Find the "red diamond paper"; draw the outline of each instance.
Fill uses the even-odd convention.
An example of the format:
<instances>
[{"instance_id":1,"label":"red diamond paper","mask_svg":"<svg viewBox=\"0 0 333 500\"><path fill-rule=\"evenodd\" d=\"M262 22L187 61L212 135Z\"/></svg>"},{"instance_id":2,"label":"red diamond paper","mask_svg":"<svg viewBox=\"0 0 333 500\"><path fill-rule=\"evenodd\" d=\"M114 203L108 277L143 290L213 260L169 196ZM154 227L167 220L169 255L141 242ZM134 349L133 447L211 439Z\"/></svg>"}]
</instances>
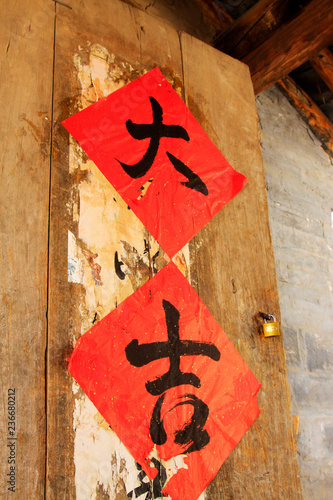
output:
<instances>
[{"instance_id":1,"label":"red diamond paper","mask_svg":"<svg viewBox=\"0 0 333 500\"><path fill-rule=\"evenodd\" d=\"M166 267L127 299L78 340L69 363L69 370L85 392L150 478L156 476L156 459L166 468L167 479L164 483L163 492L175 500L195 500L214 477L224 461L259 414L256 396L260 385L207 308L174 264L170 262Z\"/></svg>"},{"instance_id":2,"label":"red diamond paper","mask_svg":"<svg viewBox=\"0 0 333 500\"><path fill-rule=\"evenodd\" d=\"M103 99L65 120L63 124L74 137L170 257L178 251L225 205L241 190L248 180L232 168L195 119L181 99L157 68L156 68L143 76L130 83Z\"/></svg>"}]
</instances>

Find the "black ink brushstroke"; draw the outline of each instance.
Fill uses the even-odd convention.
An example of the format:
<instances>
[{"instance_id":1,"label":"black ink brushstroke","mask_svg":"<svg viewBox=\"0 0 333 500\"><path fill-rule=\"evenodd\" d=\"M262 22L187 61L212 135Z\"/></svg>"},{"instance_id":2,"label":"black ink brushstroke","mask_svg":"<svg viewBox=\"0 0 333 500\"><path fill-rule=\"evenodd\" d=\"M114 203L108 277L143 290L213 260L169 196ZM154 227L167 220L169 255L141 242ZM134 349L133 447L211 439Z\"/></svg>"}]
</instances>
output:
<instances>
[{"instance_id":1,"label":"black ink brushstroke","mask_svg":"<svg viewBox=\"0 0 333 500\"><path fill-rule=\"evenodd\" d=\"M201 450L203 448L209 443L210 439L208 432L203 428L207 420L209 413L209 409L206 404L193 394L186 394L180 397L186 400L174 404L166 413L168 413L177 407L188 404L193 406L194 410L191 420L184 425L182 429L176 430L174 434L174 442L182 446L181 453L186 454ZM150 424L150 433L153 443L157 445L161 445L165 444L167 440L167 436L161 416L161 410L165 395L165 393L158 398L154 408Z\"/></svg>"},{"instance_id":2,"label":"black ink brushstroke","mask_svg":"<svg viewBox=\"0 0 333 500\"><path fill-rule=\"evenodd\" d=\"M160 140L163 137L183 139L184 140L189 141L189 137L187 131L182 127L178 125L167 125L163 124L163 112L162 108L156 99L152 97L149 97L152 109L153 117L153 124L139 124L133 123L130 119L126 121L126 127L129 133L134 139L141 140L151 138L146 152L140 161L133 165L126 164L117 159L124 170L130 177L137 179L145 175L152 166L158 151Z\"/></svg>"},{"instance_id":3,"label":"black ink brushstroke","mask_svg":"<svg viewBox=\"0 0 333 500\"><path fill-rule=\"evenodd\" d=\"M118 259L118 253L116 250L114 260L115 272L119 279L124 280L126 276L126 274L122 271L121 266L125 264L124 263Z\"/></svg>"},{"instance_id":4,"label":"black ink brushstroke","mask_svg":"<svg viewBox=\"0 0 333 500\"><path fill-rule=\"evenodd\" d=\"M194 173L191 169L169 152L165 152L176 170L187 178L189 180L186 182L181 182L181 184L189 188L197 191L207 196L209 193L207 187L198 175Z\"/></svg>"}]
</instances>

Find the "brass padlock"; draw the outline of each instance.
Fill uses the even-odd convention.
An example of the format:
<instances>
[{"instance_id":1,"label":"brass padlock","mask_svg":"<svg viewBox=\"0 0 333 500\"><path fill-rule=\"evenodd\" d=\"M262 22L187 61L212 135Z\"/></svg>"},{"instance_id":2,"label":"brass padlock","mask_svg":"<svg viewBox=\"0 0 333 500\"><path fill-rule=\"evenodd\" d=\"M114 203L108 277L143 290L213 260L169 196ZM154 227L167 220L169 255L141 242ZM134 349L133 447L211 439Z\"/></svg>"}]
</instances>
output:
<instances>
[{"instance_id":1,"label":"brass padlock","mask_svg":"<svg viewBox=\"0 0 333 500\"><path fill-rule=\"evenodd\" d=\"M269 321L265 319L264 320L263 328L264 336L267 337L278 336L280 335L279 330L279 326L274 315L267 315L271 318L273 318L273 321Z\"/></svg>"}]
</instances>

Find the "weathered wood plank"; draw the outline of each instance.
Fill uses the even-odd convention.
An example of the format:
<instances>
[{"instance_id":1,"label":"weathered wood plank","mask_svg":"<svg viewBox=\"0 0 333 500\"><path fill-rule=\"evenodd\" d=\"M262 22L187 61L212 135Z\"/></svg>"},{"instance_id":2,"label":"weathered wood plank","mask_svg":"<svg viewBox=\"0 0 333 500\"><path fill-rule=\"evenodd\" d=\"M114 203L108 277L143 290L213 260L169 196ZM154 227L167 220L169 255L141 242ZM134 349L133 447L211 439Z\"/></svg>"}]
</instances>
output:
<instances>
[{"instance_id":1,"label":"weathered wood plank","mask_svg":"<svg viewBox=\"0 0 333 500\"><path fill-rule=\"evenodd\" d=\"M2 3L0 36L1 72L0 106L1 132L1 199L0 203L1 237L0 264L1 268L0 303L1 351L0 365L1 377L1 395L0 418L2 425L1 456L0 464L1 478L1 498L44 499L45 461L45 352L46 346L48 223L50 156L50 140L53 46L54 4L43 0L30 1L26 0ZM15 431L12 437L8 431L8 389L15 389ZM9 479L10 466L15 467L15 493L7 490L11 486ZM15 462L7 463L10 456L9 437L14 438L11 457Z\"/></svg>"},{"instance_id":2,"label":"weathered wood plank","mask_svg":"<svg viewBox=\"0 0 333 500\"><path fill-rule=\"evenodd\" d=\"M289 76L278 81L278 85L291 103L308 123L312 130L322 143L323 147L327 153L333 156L333 124L310 97L306 93L303 89L298 86L292 78Z\"/></svg>"},{"instance_id":3,"label":"weathered wood plank","mask_svg":"<svg viewBox=\"0 0 333 500\"><path fill-rule=\"evenodd\" d=\"M318 74L323 80L331 91L333 92L333 55L331 51L327 48L321 51L314 57L310 61L313 67Z\"/></svg>"},{"instance_id":4,"label":"weathered wood plank","mask_svg":"<svg viewBox=\"0 0 333 500\"><path fill-rule=\"evenodd\" d=\"M96 496L96 500L104 498L121 499L126 498L125 477L138 474L134 461L116 436L69 375L66 360L76 339L152 276L153 257L160 249L121 198L60 124L61 120L101 98L156 66L160 68L178 92L182 94L182 65L178 33L141 12L119 2L112 2L106 6L92 0L85 2L79 12L74 5L72 11L58 8L55 69L54 113L55 118L52 190L50 275L50 325L49 358L48 472L47 493L49 499L84 499ZM114 265L115 251L128 269L124 281L117 278ZM153 265L160 267L166 263L161 252ZM67 275L67 262L71 269Z\"/></svg>"},{"instance_id":5,"label":"weathered wood plank","mask_svg":"<svg viewBox=\"0 0 333 500\"><path fill-rule=\"evenodd\" d=\"M51 499L88 498L93 494L98 495L98 470L105 460L105 453L98 458L93 449L89 448L91 471L85 469L85 463L79 451L77 452L75 439L80 432L84 434L85 427L80 422L81 409L88 414L88 424L94 430L94 420L90 416L91 409L79 388L73 394L73 381L67 370L67 360L75 340L104 313L98 308L97 285L104 280L103 269L97 274L89 274L89 268L100 262L96 246L90 247L80 221L80 213L83 209L84 196L88 198L90 184L97 182L89 179L94 166L87 162L86 155L69 138L61 123L63 119L91 104L104 95L105 80L108 76L105 68L122 48L127 51L121 60L113 61L114 79L118 78L120 85L131 77L139 76L136 65L130 70L125 57L135 51L140 34L132 17L128 15L128 6L120 4L110 4L99 9L96 2L86 2L79 11L74 4L72 11L58 6L55 52L54 124L52 174L50 281L48 382L49 388L47 497ZM107 40L111 53L101 45ZM73 273L68 273L67 266L74 264ZM95 492L92 491L94 475L96 473ZM99 198L103 194L103 190L94 194ZM94 432L98 434L99 421ZM125 64L121 75L120 66ZM89 298L85 290L90 290ZM85 444L83 435L80 440Z\"/></svg>"},{"instance_id":6,"label":"weathered wood plank","mask_svg":"<svg viewBox=\"0 0 333 500\"><path fill-rule=\"evenodd\" d=\"M295 437L290 407L290 396L286 373L283 337L265 339L259 330L258 315L260 311L275 314L280 321L280 310L273 252L270 234L264 173L260 149L258 124L253 92L249 72L246 66L189 36L182 33L181 39L184 68L184 84L187 102L194 115L234 168L244 174L249 180L248 184L193 240L191 246L191 272L196 274L198 293L241 354L262 385L258 398L261 414L222 467L218 475L207 490L207 500L221 498L230 500L234 498L259 499L301 499L301 494Z\"/></svg>"},{"instance_id":7,"label":"weathered wood plank","mask_svg":"<svg viewBox=\"0 0 333 500\"><path fill-rule=\"evenodd\" d=\"M285 24L279 29L266 41L242 59L250 68L253 83L255 92L257 94L291 72L294 69L326 47L333 42L333 10L331 0L312 0L310 4L306 6L296 18Z\"/></svg>"}]
</instances>

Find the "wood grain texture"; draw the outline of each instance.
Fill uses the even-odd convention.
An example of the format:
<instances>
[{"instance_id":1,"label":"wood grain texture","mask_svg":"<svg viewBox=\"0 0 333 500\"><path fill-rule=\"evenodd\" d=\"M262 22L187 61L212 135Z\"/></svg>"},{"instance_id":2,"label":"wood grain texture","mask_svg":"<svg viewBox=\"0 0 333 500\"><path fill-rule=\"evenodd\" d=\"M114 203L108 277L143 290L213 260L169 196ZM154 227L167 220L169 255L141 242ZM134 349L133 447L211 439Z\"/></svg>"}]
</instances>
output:
<instances>
[{"instance_id":1,"label":"wood grain texture","mask_svg":"<svg viewBox=\"0 0 333 500\"><path fill-rule=\"evenodd\" d=\"M79 306L85 301L85 290L82 284L69 282L67 273L68 257L68 230L79 239L79 230L78 226L80 205L79 186L86 178L86 173L81 167L80 156L73 162L78 164L78 168L70 172L70 148L68 133L60 123L64 119L95 101L98 97L90 76L85 95L81 98L81 85L79 71L75 66L74 58L81 54L80 64L89 64L89 46L96 44L105 44L107 39L116 53L123 47L130 53L135 50L139 33L131 16L124 16L124 11L128 11L128 7L121 4L115 8L113 3L103 10L98 2L86 2L79 11L74 3L72 11L58 6L57 18L55 52L54 122L52 172L51 225L49 329L48 370L48 425L47 498L56 500L60 499L77 498L74 455L74 442L75 438L73 413L76 399L72 389L73 381L67 369L67 359L72 351L73 344L81 333L81 324L83 320ZM79 491L80 497L84 499L85 491Z\"/></svg>"},{"instance_id":2,"label":"wood grain texture","mask_svg":"<svg viewBox=\"0 0 333 500\"><path fill-rule=\"evenodd\" d=\"M73 394L73 381L67 370L67 360L75 340L98 320L151 277L152 257L148 247L148 266L144 258L144 238L153 246L152 239L107 181L103 180L81 149L73 144L61 123L62 120L158 65L176 90L182 95L182 70L180 46L177 32L139 11L119 2L112 2L106 6L92 0L85 2L79 12L73 4L73 10L58 8L56 38L54 109L54 129L52 181L50 277L49 346L48 375L49 385L47 498L58 500L71 498L84 499L96 495L96 499L109 498L120 500L126 497L123 476L132 465L116 440L113 432L98 412L93 410L80 390ZM86 283L68 282L67 271L68 249L68 230L78 243L80 252L101 263L99 287L92 287L93 294L100 293L99 303L90 300ZM106 259L116 247L131 273L119 286L115 299L108 297L110 289L110 273L105 279ZM91 208L109 223L104 225L104 235L108 234L107 243L102 241L99 220L91 224L85 222ZM97 454L93 441L105 440ZM117 220L112 220L112 206L117 203ZM163 256L160 251L159 261L156 266L163 266ZM94 430L83 436L84 426ZM127 261L120 253L122 249L126 255ZM128 235L134 233L133 239L128 239ZM118 279L113 273L112 280Z\"/></svg>"},{"instance_id":3,"label":"wood grain texture","mask_svg":"<svg viewBox=\"0 0 333 500\"><path fill-rule=\"evenodd\" d=\"M248 184L192 241L191 272L195 267L198 293L227 334L262 385L258 398L261 414L229 457L207 490L207 500L221 498L230 500L235 498L258 499L302 499L295 437L290 407L290 396L286 373L286 364L282 336L265 340L260 330L258 315L259 311L274 314L280 322L280 311L274 259L269 226L265 181L260 146L257 116L250 76L246 66L183 33L181 38L184 67L184 83L187 104L197 119L234 168L248 177Z\"/></svg>"},{"instance_id":4,"label":"wood grain texture","mask_svg":"<svg viewBox=\"0 0 333 500\"><path fill-rule=\"evenodd\" d=\"M285 21L290 9L290 1L280 0L259 0L252 7L236 20L229 25L215 40L214 46L223 52L232 56L238 59L242 59L246 55L266 40L271 34L276 29Z\"/></svg>"},{"instance_id":5,"label":"wood grain texture","mask_svg":"<svg viewBox=\"0 0 333 500\"><path fill-rule=\"evenodd\" d=\"M313 0L310 4L305 7L297 17L274 32L272 36L262 44L241 60L250 67L255 93L259 93L286 75L333 42L333 9L331 0Z\"/></svg>"},{"instance_id":6,"label":"wood grain texture","mask_svg":"<svg viewBox=\"0 0 333 500\"><path fill-rule=\"evenodd\" d=\"M323 80L331 91L333 92L333 55L331 51L327 48L320 52L313 58L310 61L313 67L318 74Z\"/></svg>"},{"instance_id":7,"label":"wood grain texture","mask_svg":"<svg viewBox=\"0 0 333 500\"><path fill-rule=\"evenodd\" d=\"M54 3L41 0L8 2L2 8L0 38L1 68L0 112L1 122L1 199L0 203L1 237L0 264L1 268L0 303L1 351L1 398L0 415L2 430L0 471L1 479L1 498L44 499L45 459L45 367L47 295L48 216L50 161L50 134L52 90ZM10 387L16 390L15 468L16 484L15 493L8 491L9 455L7 425L8 421L7 392Z\"/></svg>"},{"instance_id":8,"label":"wood grain texture","mask_svg":"<svg viewBox=\"0 0 333 500\"><path fill-rule=\"evenodd\" d=\"M163 23L168 23L174 29L184 31L210 44L218 32L228 26L230 17L222 8L208 0L173 0L172 2L168 0L135 0L121 0L126 3L161 21Z\"/></svg>"},{"instance_id":9,"label":"wood grain texture","mask_svg":"<svg viewBox=\"0 0 333 500\"><path fill-rule=\"evenodd\" d=\"M296 84L292 78L288 76L278 81L278 86L286 96L291 104L293 105L310 126L312 130L321 142L324 150L332 157L333 155L333 124L304 90Z\"/></svg>"}]
</instances>

